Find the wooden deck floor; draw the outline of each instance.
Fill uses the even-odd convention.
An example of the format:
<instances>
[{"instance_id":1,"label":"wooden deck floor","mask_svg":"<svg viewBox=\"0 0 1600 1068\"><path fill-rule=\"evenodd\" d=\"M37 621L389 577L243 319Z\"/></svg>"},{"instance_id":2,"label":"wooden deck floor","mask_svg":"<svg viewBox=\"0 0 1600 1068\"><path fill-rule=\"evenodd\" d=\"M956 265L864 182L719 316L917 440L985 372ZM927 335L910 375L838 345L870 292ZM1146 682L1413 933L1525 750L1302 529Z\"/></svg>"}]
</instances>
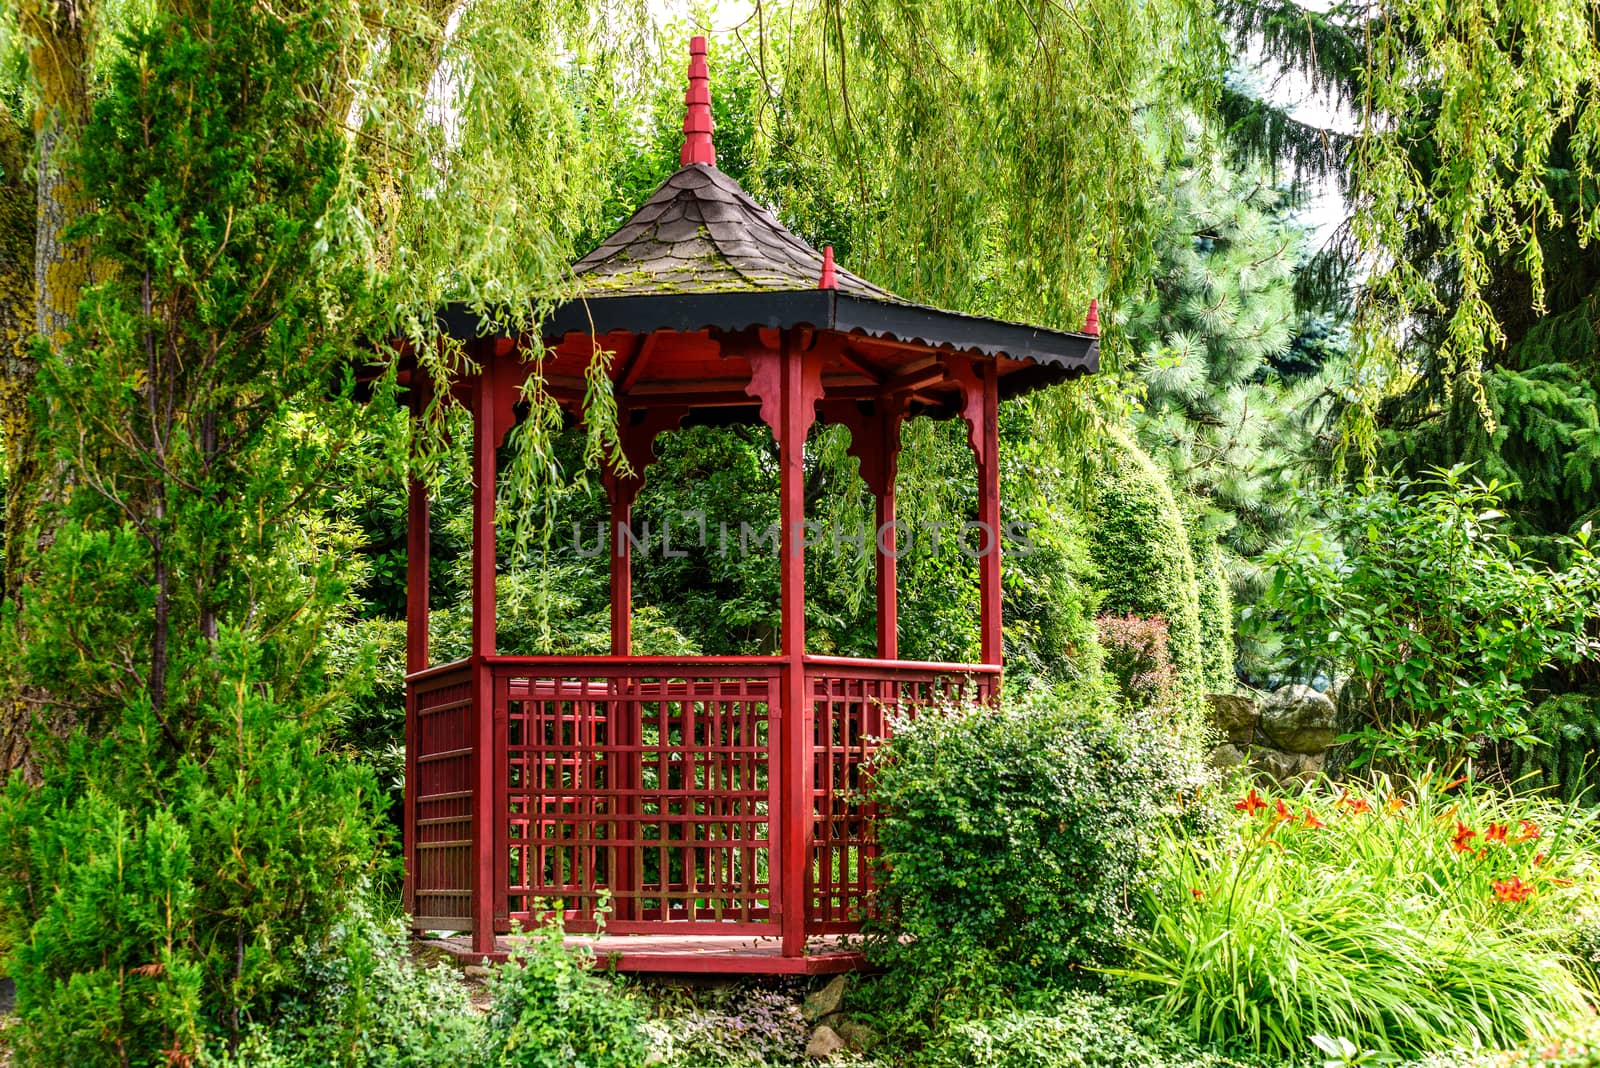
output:
<instances>
[{"instance_id":1,"label":"wooden deck floor","mask_svg":"<svg viewBox=\"0 0 1600 1068\"><path fill-rule=\"evenodd\" d=\"M818 975L861 970L867 966L861 952L842 944L838 936L822 936L809 939L805 958L784 958L779 939L744 936L667 935L607 935L599 937L568 936L567 945L589 944L595 954L597 967L613 967L620 972L667 974L711 974ZM438 947L464 961L474 963L487 957L490 962L504 962L514 942L508 935L497 938L495 953L485 955L473 953L470 934L428 940L425 944Z\"/></svg>"}]
</instances>

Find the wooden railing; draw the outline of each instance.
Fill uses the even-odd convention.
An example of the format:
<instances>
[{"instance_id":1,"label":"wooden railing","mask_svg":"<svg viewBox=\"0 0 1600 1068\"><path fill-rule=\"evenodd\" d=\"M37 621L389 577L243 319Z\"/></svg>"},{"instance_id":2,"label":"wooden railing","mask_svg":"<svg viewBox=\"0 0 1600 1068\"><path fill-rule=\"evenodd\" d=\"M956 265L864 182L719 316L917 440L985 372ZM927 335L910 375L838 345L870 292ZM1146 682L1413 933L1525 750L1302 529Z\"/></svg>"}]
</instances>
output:
<instances>
[{"instance_id":1,"label":"wooden railing","mask_svg":"<svg viewBox=\"0 0 1600 1068\"><path fill-rule=\"evenodd\" d=\"M952 699L992 697L999 669L975 665L880 661L814 656L795 667L778 657L493 657L418 673L409 679L412 739L407 814L415 922L419 928L472 930L475 917L491 917L495 930L529 924L558 907L571 930L591 930L597 909L609 908L609 932L777 935L782 904L804 911L804 935L854 931L871 902L874 813L865 800L865 771L894 714ZM810 855L803 893L783 894L780 819L786 797L808 809L809 837L793 844ZM784 678L789 670L802 670L806 697L799 748L786 765L782 739ZM475 717L474 692L492 693L492 733ZM492 737L492 762L475 761L473 740ZM494 829L490 854L475 849L475 827ZM492 871L492 910L473 888ZM475 823L479 797L492 799L488 823ZM477 789L485 768L492 768L493 783Z\"/></svg>"}]
</instances>

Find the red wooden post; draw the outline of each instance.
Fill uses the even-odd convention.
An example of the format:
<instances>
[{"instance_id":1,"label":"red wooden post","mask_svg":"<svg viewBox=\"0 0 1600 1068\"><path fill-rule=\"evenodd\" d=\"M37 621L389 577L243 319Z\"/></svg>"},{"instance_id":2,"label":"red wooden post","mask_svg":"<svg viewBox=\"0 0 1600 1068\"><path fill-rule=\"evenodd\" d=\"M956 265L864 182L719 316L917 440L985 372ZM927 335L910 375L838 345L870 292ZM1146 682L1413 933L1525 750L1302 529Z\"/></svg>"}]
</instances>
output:
<instances>
[{"instance_id":1,"label":"red wooden post","mask_svg":"<svg viewBox=\"0 0 1600 1068\"><path fill-rule=\"evenodd\" d=\"M615 734L611 741L626 754L610 771L617 791L613 816L620 816L613 825L617 840L612 853L613 868L607 872L614 893L629 895L612 898L616 919L629 920L636 918L638 900L631 895L638 890L639 850L633 843L637 825L631 818L639 804L634 792L641 781L638 746L641 736L637 704L631 699L632 679L617 679L608 727ZM620 657L631 656L631 546L630 537L632 503L639 483L612 475L606 478L609 503L609 555L611 654Z\"/></svg>"},{"instance_id":2,"label":"red wooden post","mask_svg":"<svg viewBox=\"0 0 1600 1068\"><path fill-rule=\"evenodd\" d=\"M496 449L498 441L494 387L496 356L487 346L480 350L481 370L474 384L473 478L472 649L475 728L474 732L473 833L474 848L473 913L473 953L491 953L495 948L494 908L505 890L494 885L497 838L495 764L494 691L492 674L485 659L496 652L496 534L495 525Z\"/></svg>"},{"instance_id":3,"label":"red wooden post","mask_svg":"<svg viewBox=\"0 0 1600 1068\"><path fill-rule=\"evenodd\" d=\"M898 659L898 624L896 494L897 458L900 446L900 415L898 410L891 410L891 401L878 403L877 429L879 433L883 469L876 497L876 526L875 530L876 578L877 652L879 659L890 660Z\"/></svg>"},{"instance_id":4,"label":"red wooden post","mask_svg":"<svg viewBox=\"0 0 1600 1068\"><path fill-rule=\"evenodd\" d=\"M978 369L981 380L981 415L973 437L978 441L979 519L988 549L980 558L980 592L981 658L985 665L1001 665L1003 657L1001 562L1001 533L998 440L998 370L996 362L984 361Z\"/></svg>"},{"instance_id":5,"label":"red wooden post","mask_svg":"<svg viewBox=\"0 0 1600 1068\"><path fill-rule=\"evenodd\" d=\"M425 482L413 475L409 479L407 550L407 646L406 669L409 674L429 667L428 631L429 623L429 565L430 543L428 491ZM405 733L405 779L403 825L404 873L403 904L409 914L416 916L417 840L416 807L418 738L415 708L408 685ZM418 368L410 393L413 434L417 432L427 403L421 380L422 372Z\"/></svg>"},{"instance_id":6,"label":"red wooden post","mask_svg":"<svg viewBox=\"0 0 1600 1068\"><path fill-rule=\"evenodd\" d=\"M615 656L631 656L631 544L627 533L631 528L631 511L634 494L632 485L622 479L608 478L607 485L610 510L608 537L611 546L609 571L611 654Z\"/></svg>"},{"instance_id":7,"label":"red wooden post","mask_svg":"<svg viewBox=\"0 0 1600 1068\"><path fill-rule=\"evenodd\" d=\"M780 525L781 652L784 659L780 716L781 814L777 839L782 942L782 954L787 957L804 956L807 870L810 862L810 788L811 710L806 685L804 662L806 639L805 612L804 444L814 413L814 400L803 379L804 350L787 331L779 342L781 397L778 440L780 455Z\"/></svg>"}]
</instances>

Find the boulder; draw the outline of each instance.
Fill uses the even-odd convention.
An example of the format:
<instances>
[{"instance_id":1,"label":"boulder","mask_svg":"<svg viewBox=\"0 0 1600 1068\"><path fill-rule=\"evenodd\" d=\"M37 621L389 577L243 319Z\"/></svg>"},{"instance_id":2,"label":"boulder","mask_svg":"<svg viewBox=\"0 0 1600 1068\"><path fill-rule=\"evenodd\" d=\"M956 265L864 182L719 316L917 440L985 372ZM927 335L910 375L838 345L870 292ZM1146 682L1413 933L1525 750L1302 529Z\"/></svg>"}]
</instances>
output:
<instances>
[{"instance_id":1,"label":"boulder","mask_svg":"<svg viewBox=\"0 0 1600 1068\"><path fill-rule=\"evenodd\" d=\"M491 973L491 968L484 965L467 965L464 969L464 975L470 979L488 979Z\"/></svg>"},{"instance_id":2,"label":"boulder","mask_svg":"<svg viewBox=\"0 0 1600 1068\"><path fill-rule=\"evenodd\" d=\"M1300 754L1289 753L1266 747L1254 747L1250 753L1250 765L1258 773L1280 784L1289 782L1298 776L1302 758Z\"/></svg>"},{"instance_id":3,"label":"boulder","mask_svg":"<svg viewBox=\"0 0 1600 1068\"><path fill-rule=\"evenodd\" d=\"M1320 754L1333 745L1336 735L1336 712L1334 704L1326 696L1307 686L1291 685L1278 689L1262 703L1257 731L1258 738L1276 749L1298 754Z\"/></svg>"},{"instance_id":4,"label":"boulder","mask_svg":"<svg viewBox=\"0 0 1600 1068\"><path fill-rule=\"evenodd\" d=\"M824 1025L817 1028L812 1034L806 1048L806 1057L816 1060L822 1060L830 1058L838 1052L846 1048L844 1040L830 1027Z\"/></svg>"},{"instance_id":5,"label":"boulder","mask_svg":"<svg viewBox=\"0 0 1600 1068\"><path fill-rule=\"evenodd\" d=\"M1210 721L1213 727L1225 736L1229 742L1237 746L1248 745L1253 742L1259 716L1259 710L1255 701L1249 696L1238 694L1211 694L1206 697L1210 710Z\"/></svg>"},{"instance_id":6,"label":"boulder","mask_svg":"<svg viewBox=\"0 0 1600 1068\"><path fill-rule=\"evenodd\" d=\"M1214 748L1207 754L1206 761L1207 765L1218 770L1227 770L1244 764L1247 759L1246 751L1231 743L1225 743Z\"/></svg>"},{"instance_id":7,"label":"boulder","mask_svg":"<svg viewBox=\"0 0 1600 1068\"><path fill-rule=\"evenodd\" d=\"M842 1004L848 983L847 977L843 974L836 976L823 987L807 996L802 1004L802 1013L807 1020L815 1021L838 1011Z\"/></svg>"},{"instance_id":8,"label":"boulder","mask_svg":"<svg viewBox=\"0 0 1600 1068\"><path fill-rule=\"evenodd\" d=\"M837 1026L837 1033L849 1049L855 1052L864 1053L869 1051L878 1044L879 1038L875 1031L868 1026L858 1022L846 1020Z\"/></svg>"}]
</instances>

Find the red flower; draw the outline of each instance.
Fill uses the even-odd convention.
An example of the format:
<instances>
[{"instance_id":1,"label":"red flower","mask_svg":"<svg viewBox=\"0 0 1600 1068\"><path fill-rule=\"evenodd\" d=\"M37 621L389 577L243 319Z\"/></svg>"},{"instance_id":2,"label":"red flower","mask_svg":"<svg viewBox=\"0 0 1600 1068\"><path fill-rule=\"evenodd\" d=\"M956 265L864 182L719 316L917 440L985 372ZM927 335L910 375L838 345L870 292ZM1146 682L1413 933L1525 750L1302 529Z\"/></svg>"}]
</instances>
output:
<instances>
[{"instance_id":1,"label":"red flower","mask_svg":"<svg viewBox=\"0 0 1600 1068\"><path fill-rule=\"evenodd\" d=\"M1353 814L1364 814L1369 812L1371 807L1368 801L1360 798L1356 798L1351 800L1348 804L1348 811Z\"/></svg>"},{"instance_id":2,"label":"red flower","mask_svg":"<svg viewBox=\"0 0 1600 1068\"><path fill-rule=\"evenodd\" d=\"M1494 897L1497 902L1504 903L1518 903L1524 900L1531 894L1533 887L1522 882L1519 877L1514 876L1508 880L1498 880L1493 882Z\"/></svg>"},{"instance_id":3,"label":"red flower","mask_svg":"<svg viewBox=\"0 0 1600 1068\"><path fill-rule=\"evenodd\" d=\"M1313 829L1322 828L1326 826L1324 822L1320 820L1309 807L1304 811L1303 821L1306 827Z\"/></svg>"},{"instance_id":4,"label":"red flower","mask_svg":"<svg viewBox=\"0 0 1600 1068\"><path fill-rule=\"evenodd\" d=\"M1400 812L1406 805L1405 799L1401 796L1397 795L1389 798L1385 805L1387 814L1394 814Z\"/></svg>"},{"instance_id":5,"label":"red flower","mask_svg":"<svg viewBox=\"0 0 1600 1068\"><path fill-rule=\"evenodd\" d=\"M1252 788L1246 797L1236 802L1234 808L1253 816L1257 812L1266 807L1266 803L1259 795L1256 789Z\"/></svg>"},{"instance_id":6,"label":"red flower","mask_svg":"<svg viewBox=\"0 0 1600 1068\"><path fill-rule=\"evenodd\" d=\"M1278 822L1284 822L1293 820L1293 814L1287 807L1281 798L1275 802L1275 820Z\"/></svg>"},{"instance_id":7,"label":"red flower","mask_svg":"<svg viewBox=\"0 0 1600 1068\"><path fill-rule=\"evenodd\" d=\"M1525 820L1519 820L1519 833L1511 840L1518 843L1538 839L1543 835L1540 828L1534 821Z\"/></svg>"},{"instance_id":8,"label":"red flower","mask_svg":"<svg viewBox=\"0 0 1600 1068\"><path fill-rule=\"evenodd\" d=\"M1457 853L1471 851L1470 840L1477 837L1477 832L1471 829L1465 824L1457 819L1457 828L1452 840L1452 847Z\"/></svg>"},{"instance_id":9,"label":"red flower","mask_svg":"<svg viewBox=\"0 0 1600 1068\"><path fill-rule=\"evenodd\" d=\"M1547 859L1547 854L1543 852L1538 852L1533 860L1533 864L1536 866L1542 865Z\"/></svg>"},{"instance_id":10,"label":"red flower","mask_svg":"<svg viewBox=\"0 0 1600 1068\"><path fill-rule=\"evenodd\" d=\"M1191 893L1195 900L1201 900L1203 897L1202 891L1198 888L1191 887Z\"/></svg>"},{"instance_id":11,"label":"red flower","mask_svg":"<svg viewBox=\"0 0 1600 1068\"><path fill-rule=\"evenodd\" d=\"M1506 824L1491 822L1485 834L1485 843L1492 843L1497 842L1502 844L1506 843L1508 827Z\"/></svg>"}]
</instances>

